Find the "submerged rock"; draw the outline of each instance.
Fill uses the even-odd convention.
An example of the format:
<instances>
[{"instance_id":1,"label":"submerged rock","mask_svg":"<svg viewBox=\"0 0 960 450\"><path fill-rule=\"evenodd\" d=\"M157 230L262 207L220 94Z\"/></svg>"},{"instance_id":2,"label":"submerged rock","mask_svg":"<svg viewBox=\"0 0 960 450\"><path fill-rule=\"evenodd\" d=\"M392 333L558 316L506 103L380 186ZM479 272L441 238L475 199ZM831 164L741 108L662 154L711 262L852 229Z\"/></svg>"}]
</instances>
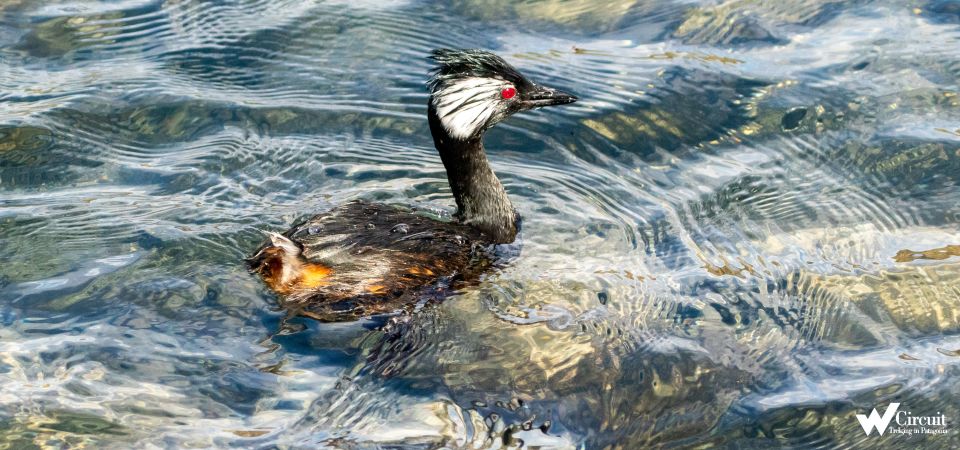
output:
<instances>
[{"instance_id":1,"label":"submerged rock","mask_svg":"<svg viewBox=\"0 0 960 450\"><path fill-rule=\"evenodd\" d=\"M0 153L17 150L29 152L33 151L42 150L50 146L54 140L51 132L44 128L29 126L0 126Z\"/></svg>"},{"instance_id":2,"label":"submerged rock","mask_svg":"<svg viewBox=\"0 0 960 450\"><path fill-rule=\"evenodd\" d=\"M944 333L951 334L960 331L960 258L954 258L941 264L931 265L914 265L904 264L901 270L882 272L878 274L856 275L810 275L810 282L846 301L850 301L861 311L876 322L876 326L887 323L892 323L907 336L922 337Z\"/></svg>"},{"instance_id":3,"label":"submerged rock","mask_svg":"<svg viewBox=\"0 0 960 450\"><path fill-rule=\"evenodd\" d=\"M722 139L732 131L747 124L750 118L743 106L748 98L765 84L761 82L738 77L728 73L672 67L651 84L651 90L647 96L607 114L594 116L583 120L583 124L601 136L607 143L596 143L596 148L603 148L611 143L616 144L619 150L640 155L649 155L660 149L671 151L691 151L698 145Z\"/></svg>"},{"instance_id":4,"label":"submerged rock","mask_svg":"<svg viewBox=\"0 0 960 450\"><path fill-rule=\"evenodd\" d=\"M524 1L520 2L504 0L484 1L462 0L451 1L451 7L465 15L484 20L512 19L531 20L551 22L563 24L574 24L586 27L594 27L601 24L609 25L615 23L627 13L638 0L621 0L609 2L597 2L589 0L580 0L568 1L558 0Z\"/></svg>"},{"instance_id":5,"label":"submerged rock","mask_svg":"<svg viewBox=\"0 0 960 450\"><path fill-rule=\"evenodd\" d=\"M34 26L29 33L22 38L18 48L25 51L32 56L41 57L63 57L73 52L99 44L111 43L110 37L120 34L121 29L114 26L116 20L124 17L123 13L110 13L93 16L58 17L44 21Z\"/></svg>"},{"instance_id":6,"label":"submerged rock","mask_svg":"<svg viewBox=\"0 0 960 450\"><path fill-rule=\"evenodd\" d=\"M731 0L718 5L699 7L688 13L686 18L676 29L673 34L687 44L731 45L751 43L776 44L786 42L788 26L798 26L811 27L820 24L838 14L843 2L834 0L820 0L797 2L780 2L749 0Z\"/></svg>"},{"instance_id":7,"label":"submerged rock","mask_svg":"<svg viewBox=\"0 0 960 450\"><path fill-rule=\"evenodd\" d=\"M561 25L573 30L585 32L604 32L634 25L636 20L647 18L660 18L659 22L663 23L671 19L678 21L686 7L671 4L662 0L608 0L604 1L586 0L546 0L524 1L497 0L491 1L463 0L455 0L449 3L455 11L469 17L487 21L518 21L528 23L542 23L555 27Z\"/></svg>"},{"instance_id":8,"label":"submerged rock","mask_svg":"<svg viewBox=\"0 0 960 450\"><path fill-rule=\"evenodd\" d=\"M807 115L808 109L805 107L797 107L788 111L781 120L781 126L784 131L791 131L796 129L800 126L801 122Z\"/></svg>"}]
</instances>

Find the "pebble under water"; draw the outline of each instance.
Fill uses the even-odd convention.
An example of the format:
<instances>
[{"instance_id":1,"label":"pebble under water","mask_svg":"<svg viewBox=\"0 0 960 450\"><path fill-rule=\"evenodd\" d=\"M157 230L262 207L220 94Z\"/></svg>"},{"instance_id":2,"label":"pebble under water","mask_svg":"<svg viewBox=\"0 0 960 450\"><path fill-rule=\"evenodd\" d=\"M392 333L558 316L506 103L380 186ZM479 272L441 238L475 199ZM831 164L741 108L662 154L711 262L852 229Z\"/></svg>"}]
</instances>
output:
<instances>
[{"instance_id":1,"label":"pebble under water","mask_svg":"<svg viewBox=\"0 0 960 450\"><path fill-rule=\"evenodd\" d=\"M960 441L960 8L954 1L548 0L534 1L74 0L6 0L0 10L0 448L442 448L958 448ZM241 260L263 241L260 229L283 230L299 218L358 198L414 207L448 217L454 204L425 119L427 55L434 47L487 48L500 54L533 79L579 95L578 104L515 116L487 133L488 156L523 218L522 247L509 263L467 290L405 318L330 324L285 317L276 300ZM865 433L856 417L894 402L918 416L946 416L944 434Z\"/></svg>"}]
</instances>

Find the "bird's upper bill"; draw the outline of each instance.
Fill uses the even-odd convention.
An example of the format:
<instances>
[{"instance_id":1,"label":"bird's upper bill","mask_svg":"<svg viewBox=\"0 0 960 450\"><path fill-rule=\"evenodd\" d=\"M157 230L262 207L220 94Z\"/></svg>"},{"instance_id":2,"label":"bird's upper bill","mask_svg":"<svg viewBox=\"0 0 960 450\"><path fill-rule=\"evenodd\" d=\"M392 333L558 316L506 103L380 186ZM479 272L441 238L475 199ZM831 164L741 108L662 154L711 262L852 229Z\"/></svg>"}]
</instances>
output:
<instances>
[{"instance_id":1,"label":"bird's upper bill","mask_svg":"<svg viewBox=\"0 0 960 450\"><path fill-rule=\"evenodd\" d=\"M485 130L514 113L539 107L574 103L578 98L571 94L536 84L525 77L499 56L483 50L461 50L439 49L433 52L431 58L439 64L433 71L429 84L431 91L431 103L446 131L456 139L478 138Z\"/></svg>"}]
</instances>

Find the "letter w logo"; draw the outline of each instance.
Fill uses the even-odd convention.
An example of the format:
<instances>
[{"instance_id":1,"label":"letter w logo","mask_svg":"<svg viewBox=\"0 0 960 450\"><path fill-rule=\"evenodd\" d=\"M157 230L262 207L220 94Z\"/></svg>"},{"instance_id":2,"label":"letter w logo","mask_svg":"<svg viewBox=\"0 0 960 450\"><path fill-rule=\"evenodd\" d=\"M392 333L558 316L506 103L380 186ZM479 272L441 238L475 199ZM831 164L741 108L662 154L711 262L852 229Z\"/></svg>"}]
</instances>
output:
<instances>
[{"instance_id":1,"label":"letter w logo","mask_svg":"<svg viewBox=\"0 0 960 450\"><path fill-rule=\"evenodd\" d=\"M870 413L869 417L863 414L857 414L856 416L866 434L869 436L872 428L876 428L880 436L882 436L890 422L896 414L897 411L900 405L899 403L890 403L882 418L875 407Z\"/></svg>"}]
</instances>

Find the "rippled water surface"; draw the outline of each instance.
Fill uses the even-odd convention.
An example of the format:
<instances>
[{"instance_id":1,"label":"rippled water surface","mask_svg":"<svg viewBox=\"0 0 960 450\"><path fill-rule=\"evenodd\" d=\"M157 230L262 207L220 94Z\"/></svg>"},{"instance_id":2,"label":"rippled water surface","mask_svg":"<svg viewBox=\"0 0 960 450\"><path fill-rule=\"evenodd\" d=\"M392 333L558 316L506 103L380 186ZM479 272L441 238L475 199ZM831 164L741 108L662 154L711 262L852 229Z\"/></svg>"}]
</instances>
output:
<instances>
[{"instance_id":1,"label":"rippled water surface","mask_svg":"<svg viewBox=\"0 0 960 450\"><path fill-rule=\"evenodd\" d=\"M552 0L534 1L86 1L5 0L0 8L0 444L11 448L252 447L552 448L737 447L956 448L960 440L960 5L951 1ZM454 203L425 121L427 53L435 47L480 47L497 51L533 78L580 95L577 105L516 116L487 134L491 161L524 219L520 255L470 288L401 322L382 319L336 325L283 317L274 297L241 261L263 239L258 229L283 229L300 217L358 198L451 212ZM947 435L865 435L854 415L894 402L918 415L944 414L952 425Z\"/></svg>"}]
</instances>

